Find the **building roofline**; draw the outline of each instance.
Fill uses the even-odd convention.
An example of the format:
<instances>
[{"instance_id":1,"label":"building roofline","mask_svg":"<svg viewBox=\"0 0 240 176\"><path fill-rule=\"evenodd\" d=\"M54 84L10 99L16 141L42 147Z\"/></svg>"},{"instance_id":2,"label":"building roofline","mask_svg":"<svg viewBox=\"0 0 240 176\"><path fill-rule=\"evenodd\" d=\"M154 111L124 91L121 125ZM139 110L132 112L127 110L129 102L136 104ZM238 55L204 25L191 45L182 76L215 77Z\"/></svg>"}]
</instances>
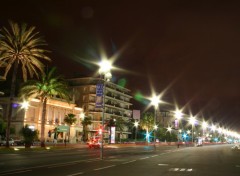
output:
<instances>
[{"instance_id":1,"label":"building roofline","mask_svg":"<svg viewBox=\"0 0 240 176\"><path fill-rule=\"evenodd\" d=\"M96 80L102 80L100 78L94 77L84 77L80 78L74 78L66 79L70 81L79 80L85 80L89 79ZM131 92L131 90L120 86L112 82L107 82L107 84L111 84L117 86L118 86L123 89L127 91Z\"/></svg>"}]
</instances>

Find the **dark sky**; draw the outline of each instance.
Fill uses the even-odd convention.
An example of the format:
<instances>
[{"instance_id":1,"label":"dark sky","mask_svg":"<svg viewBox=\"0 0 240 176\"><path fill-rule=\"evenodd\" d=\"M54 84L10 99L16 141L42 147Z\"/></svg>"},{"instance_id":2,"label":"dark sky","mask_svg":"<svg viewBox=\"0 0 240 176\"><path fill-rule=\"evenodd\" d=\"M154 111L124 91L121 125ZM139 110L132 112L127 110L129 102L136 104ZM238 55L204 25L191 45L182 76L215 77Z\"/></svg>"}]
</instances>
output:
<instances>
[{"instance_id":1,"label":"dark sky","mask_svg":"<svg viewBox=\"0 0 240 176\"><path fill-rule=\"evenodd\" d=\"M25 22L30 25L35 25L49 44L48 48L52 51L51 56L55 65L68 77L75 75L91 75L98 68L84 61L99 60L99 50L103 47L109 57L121 51L114 65L122 68L130 72L112 71L115 79L127 79L126 87L132 90L134 96L138 91L147 96L151 96L150 82L158 93L168 89L163 99L170 103L178 102L180 108L186 106L186 113L191 110L194 115L199 113L201 117L215 121L227 126L240 130L240 49L240 3L227 0L218 1L186 0L162 0L154 1L148 0L110 1L98 0L94 1L68 0L45 0L17 1L9 0L1 5L0 16L0 26L7 25L7 20L11 19L18 22ZM141 107L136 104L134 108Z\"/></svg>"}]
</instances>

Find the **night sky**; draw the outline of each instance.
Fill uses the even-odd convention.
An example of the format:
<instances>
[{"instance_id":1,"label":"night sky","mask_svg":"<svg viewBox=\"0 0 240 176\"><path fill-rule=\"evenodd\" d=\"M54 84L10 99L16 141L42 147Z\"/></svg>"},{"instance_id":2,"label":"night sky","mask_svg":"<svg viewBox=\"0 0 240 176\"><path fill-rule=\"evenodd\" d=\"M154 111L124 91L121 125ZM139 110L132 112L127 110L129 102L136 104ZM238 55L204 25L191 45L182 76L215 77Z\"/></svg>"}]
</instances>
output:
<instances>
[{"instance_id":1,"label":"night sky","mask_svg":"<svg viewBox=\"0 0 240 176\"><path fill-rule=\"evenodd\" d=\"M119 55L114 65L127 71L113 71L113 81L126 80L126 87L132 90L133 95L140 93L145 96L151 96L151 84L157 93L167 90L162 99L171 104L177 103L179 108L186 107L184 111L187 115L191 111L193 115L197 115L240 131L240 48L240 3L227 0L218 1L186 0L174 0L142 1L138 0L120 1L110 1L98 0L94 1L68 0L45 0L18 1L8 0L8 2L1 2L0 19L0 26L6 26L9 19L19 22L24 22L30 25L36 26L49 45L48 49L52 51L50 55L53 61L50 65L56 65L67 78L75 76L86 75L90 76L94 74L97 68L88 61L99 61L101 48L105 51L109 58L118 52ZM136 109L145 106L142 102L136 102L132 108Z\"/></svg>"}]
</instances>

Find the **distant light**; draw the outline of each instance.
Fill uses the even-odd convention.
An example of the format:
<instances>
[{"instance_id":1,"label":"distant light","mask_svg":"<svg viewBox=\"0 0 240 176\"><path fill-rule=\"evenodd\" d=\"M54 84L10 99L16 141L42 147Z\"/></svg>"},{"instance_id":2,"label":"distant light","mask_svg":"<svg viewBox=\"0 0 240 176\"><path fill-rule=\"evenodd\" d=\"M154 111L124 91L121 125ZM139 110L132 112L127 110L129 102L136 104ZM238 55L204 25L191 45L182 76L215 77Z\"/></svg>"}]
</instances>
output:
<instances>
[{"instance_id":1,"label":"distant light","mask_svg":"<svg viewBox=\"0 0 240 176\"><path fill-rule=\"evenodd\" d=\"M205 129L208 127L207 121L206 123L205 120L202 124L202 128Z\"/></svg>"},{"instance_id":2,"label":"distant light","mask_svg":"<svg viewBox=\"0 0 240 176\"><path fill-rule=\"evenodd\" d=\"M170 126L169 128L168 126L167 131L171 132L172 128Z\"/></svg>"},{"instance_id":3,"label":"distant light","mask_svg":"<svg viewBox=\"0 0 240 176\"><path fill-rule=\"evenodd\" d=\"M175 116L179 121L181 119L183 114L180 110L176 110L175 112Z\"/></svg>"},{"instance_id":4,"label":"distant light","mask_svg":"<svg viewBox=\"0 0 240 176\"><path fill-rule=\"evenodd\" d=\"M151 101L151 105L152 105L156 108L157 108L159 103L161 103L160 97L155 95L153 95L150 100Z\"/></svg>"},{"instance_id":5,"label":"distant light","mask_svg":"<svg viewBox=\"0 0 240 176\"><path fill-rule=\"evenodd\" d=\"M134 124L135 127L138 127L139 123L138 121L135 121Z\"/></svg>"},{"instance_id":6,"label":"distant light","mask_svg":"<svg viewBox=\"0 0 240 176\"><path fill-rule=\"evenodd\" d=\"M33 131L35 130L35 126L31 125L27 127Z\"/></svg>"},{"instance_id":7,"label":"distant light","mask_svg":"<svg viewBox=\"0 0 240 176\"><path fill-rule=\"evenodd\" d=\"M47 150L50 150L50 147L46 147Z\"/></svg>"},{"instance_id":8,"label":"distant light","mask_svg":"<svg viewBox=\"0 0 240 176\"><path fill-rule=\"evenodd\" d=\"M190 117L189 121L193 126L195 124L196 120L196 118L194 117Z\"/></svg>"},{"instance_id":9,"label":"distant light","mask_svg":"<svg viewBox=\"0 0 240 176\"><path fill-rule=\"evenodd\" d=\"M21 103L21 107L27 110L29 106L29 102L27 101L25 101Z\"/></svg>"},{"instance_id":10,"label":"distant light","mask_svg":"<svg viewBox=\"0 0 240 176\"><path fill-rule=\"evenodd\" d=\"M99 64L100 69L99 70L100 75L101 74L105 74L110 73L111 69L112 69L112 65L111 65L110 61L106 60L102 60Z\"/></svg>"},{"instance_id":11,"label":"distant light","mask_svg":"<svg viewBox=\"0 0 240 176\"><path fill-rule=\"evenodd\" d=\"M158 127L157 125L154 125L154 126L155 131Z\"/></svg>"},{"instance_id":12,"label":"distant light","mask_svg":"<svg viewBox=\"0 0 240 176\"><path fill-rule=\"evenodd\" d=\"M215 131L216 130L216 126L214 125L212 125L211 128L212 131Z\"/></svg>"},{"instance_id":13,"label":"distant light","mask_svg":"<svg viewBox=\"0 0 240 176\"><path fill-rule=\"evenodd\" d=\"M14 150L17 151L20 149L14 147Z\"/></svg>"}]
</instances>

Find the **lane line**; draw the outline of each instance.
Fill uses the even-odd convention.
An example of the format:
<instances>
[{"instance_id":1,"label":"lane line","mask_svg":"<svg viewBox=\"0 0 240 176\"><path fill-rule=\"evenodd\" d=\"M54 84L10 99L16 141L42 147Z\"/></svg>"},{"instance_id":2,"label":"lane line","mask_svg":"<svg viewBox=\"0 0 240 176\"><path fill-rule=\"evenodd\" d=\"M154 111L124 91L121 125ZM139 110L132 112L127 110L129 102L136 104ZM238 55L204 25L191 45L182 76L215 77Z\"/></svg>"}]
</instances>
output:
<instances>
[{"instance_id":1,"label":"lane line","mask_svg":"<svg viewBox=\"0 0 240 176\"><path fill-rule=\"evenodd\" d=\"M145 158L141 158L138 160L142 160L150 158L148 157L143 157Z\"/></svg>"},{"instance_id":2,"label":"lane line","mask_svg":"<svg viewBox=\"0 0 240 176\"><path fill-rule=\"evenodd\" d=\"M191 169L187 169L187 172L189 172L193 171L192 167Z\"/></svg>"},{"instance_id":3,"label":"lane line","mask_svg":"<svg viewBox=\"0 0 240 176\"><path fill-rule=\"evenodd\" d=\"M150 156L153 157L157 157L159 155L152 155L154 156Z\"/></svg>"},{"instance_id":4,"label":"lane line","mask_svg":"<svg viewBox=\"0 0 240 176\"><path fill-rule=\"evenodd\" d=\"M108 166L100 168L95 169L93 169L97 171L98 170L106 169L112 167L117 166L115 165L111 165L109 166Z\"/></svg>"},{"instance_id":5,"label":"lane line","mask_svg":"<svg viewBox=\"0 0 240 176\"><path fill-rule=\"evenodd\" d=\"M134 160L130 161L122 163L122 164L126 164L131 163L136 161L137 160Z\"/></svg>"},{"instance_id":6,"label":"lane line","mask_svg":"<svg viewBox=\"0 0 240 176\"><path fill-rule=\"evenodd\" d=\"M157 164L160 166L168 166L170 164Z\"/></svg>"},{"instance_id":7,"label":"lane line","mask_svg":"<svg viewBox=\"0 0 240 176\"><path fill-rule=\"evenodd\" d=\"M48 167L46 168L53 168L66 166L78 164L79 163L65 163L67 164L62 164Z\"/></svg>"},{"instance_id":8,"label":"lane line","mask_svg":"<svg viewBox=\"0 0 240 176\"><path fill-rule=\"evenodd\" d=\"M181 172L187 170L185 168L181 168L180 170Z\"/></svg>"},{"instance_id":9,"label":"lane line","mask_svg":"<svg viewBox=\"0 0 240 176\"><path fill-rule=\"evenodd\" d=\"M27 172L33 171L31 170L24 170L22 171L14 172L2 174L0 175L8 175L17 174Z\"/></svg>"},{"instance_id":10,"label":"lane line","mask_svg":"<svg viewBox=\"0 0 240 176\"><path fill-rule=\"evenodd\" d=\"M83 174L83 172L78 172L80 173L76 173L68 175L66 176L74 176Z\"/></svg>"}]
</instances>

